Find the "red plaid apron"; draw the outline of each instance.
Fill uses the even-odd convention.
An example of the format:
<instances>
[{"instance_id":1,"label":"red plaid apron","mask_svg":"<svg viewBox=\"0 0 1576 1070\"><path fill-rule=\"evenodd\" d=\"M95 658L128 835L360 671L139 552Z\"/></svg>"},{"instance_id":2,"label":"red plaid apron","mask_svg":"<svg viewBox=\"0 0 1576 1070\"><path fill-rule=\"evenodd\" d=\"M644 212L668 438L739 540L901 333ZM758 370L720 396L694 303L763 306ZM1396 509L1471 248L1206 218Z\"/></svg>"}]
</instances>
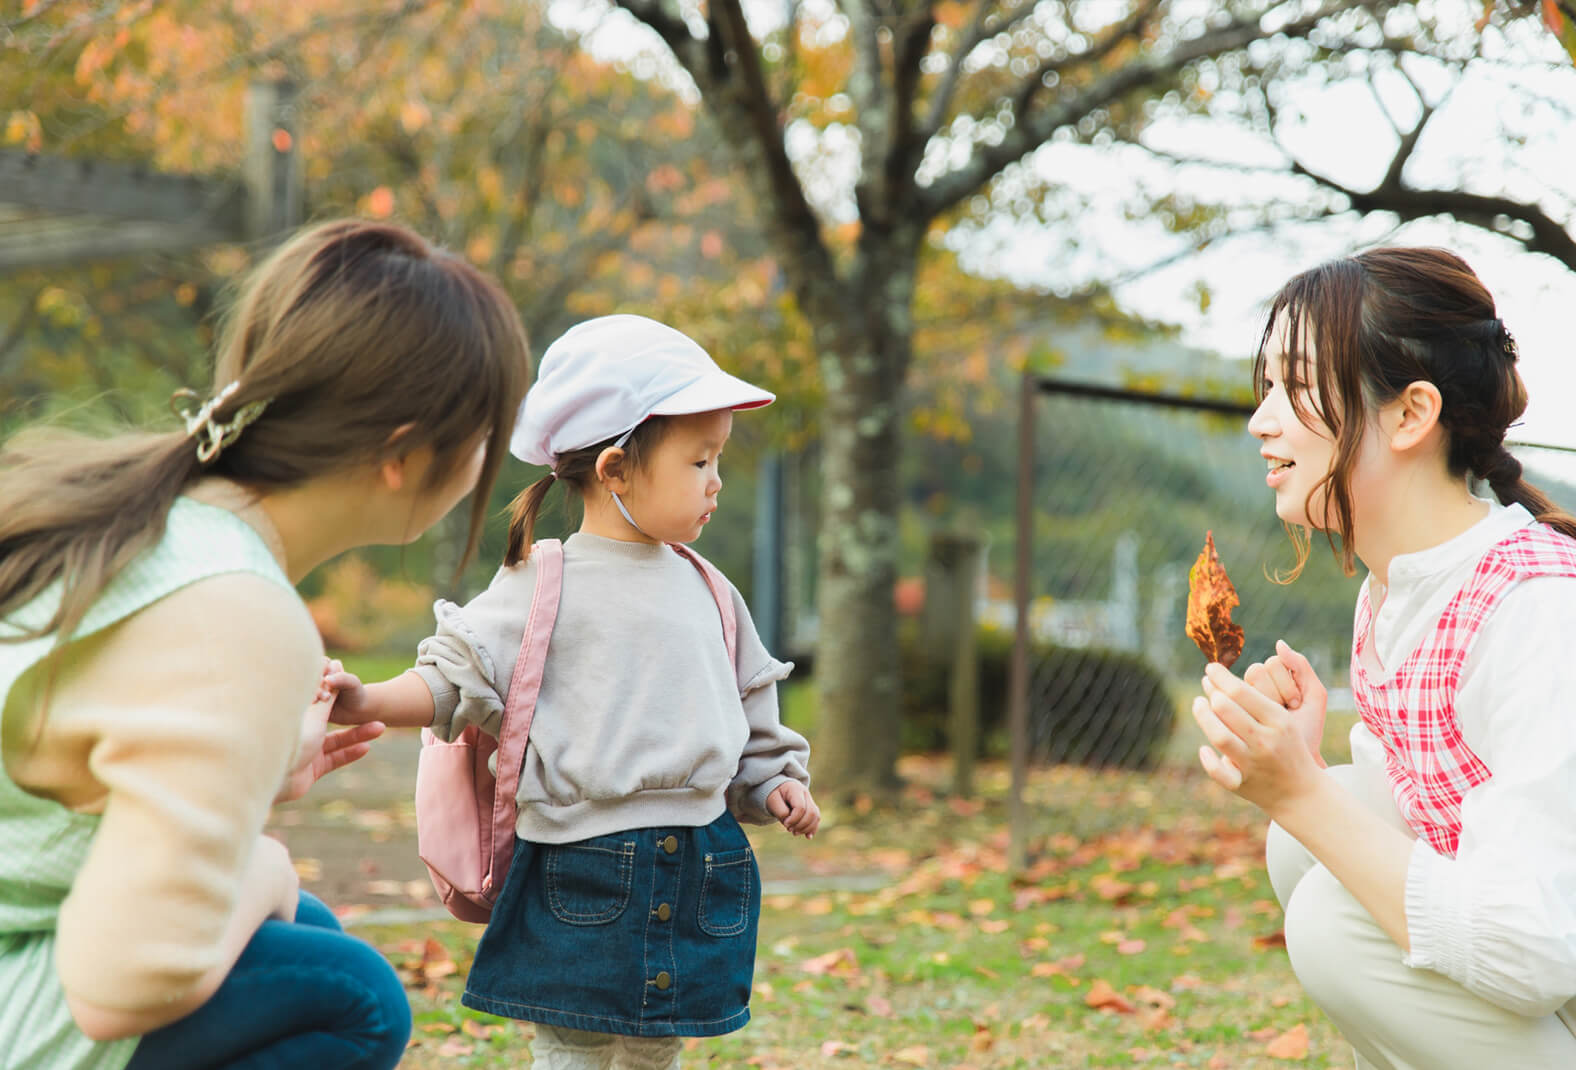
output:
<instances>
[{"instance_id":1,"label":"red plaid apron","mask_svg":"<svg viewBox=\"0 0 1576 1070\"><path fill-rule=\"evenodd\" d=\"M1539 523L1521 529L1486 551L1472 575L1443 611L1431 632L1387 678L1372 676L1361 666L1371 627L1372 612L1365 585L1357 606L1351 673L1355 701L1363 722L1385 749L1387 775L1400 813L1409 826L1443 856L1455 857L1461 828L1461 802L1467 792L1491 778L1492 772L1464 741L1454 704L1462 669L1477 634L1504 595L1521 580L1552 575L1576 577L1576 541Z\"/></svg>"}]
</instances>

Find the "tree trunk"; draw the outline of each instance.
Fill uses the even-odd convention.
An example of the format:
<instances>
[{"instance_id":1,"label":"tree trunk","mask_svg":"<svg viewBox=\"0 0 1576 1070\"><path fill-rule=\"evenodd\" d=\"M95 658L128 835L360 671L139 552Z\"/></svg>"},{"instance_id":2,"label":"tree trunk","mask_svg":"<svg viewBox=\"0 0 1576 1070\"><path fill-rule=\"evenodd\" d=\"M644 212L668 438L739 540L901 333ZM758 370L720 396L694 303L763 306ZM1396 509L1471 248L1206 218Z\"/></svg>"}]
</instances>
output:
<instances>
[{"instance_id":1,"label":"tree trunk","mask_svg":"<svg viewBox=\"0 0 1576 1070\"><path fill-rule=\"evenodd\" d=\"M822 511L819 538L818 610L819 624L815 673L821 714L814 761L816 776L829 798L845 800L860 794L890 795L898 786L900 674L893 590L897 573L902 386L908 363L914 255L897 241L877 256L860 256L833 352L823 352L822 371L827 398L823 429Z\"/></svg>"}]
</instances>

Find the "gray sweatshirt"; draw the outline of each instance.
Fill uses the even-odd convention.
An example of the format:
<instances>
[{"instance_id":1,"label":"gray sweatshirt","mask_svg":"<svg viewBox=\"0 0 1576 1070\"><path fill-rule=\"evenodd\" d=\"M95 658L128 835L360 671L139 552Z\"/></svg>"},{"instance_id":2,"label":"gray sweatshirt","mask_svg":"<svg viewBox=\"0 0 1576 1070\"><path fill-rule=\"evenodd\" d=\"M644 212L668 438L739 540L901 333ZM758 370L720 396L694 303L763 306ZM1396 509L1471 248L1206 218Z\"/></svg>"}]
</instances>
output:
<instances>
[{"instance_id":1,"label":"gray sweatshirt","mask_svg":"<svg viewBox=\"0 0 1576 1070\"><path fill-rule=\"evenodd\" d=\"M564 541L562 593L518 789L518 836L537 843L563 843L634 828L664 825L704 826L729 808L741 821L769 823L764 799L789 778L809 785L807 740L779 722L775 685L793 669L765 651L741 595L730 586L737 623L736 660L729 665L718 607L698 569L667 546L625 542L579 533ZM415 669L434 694L434 734L448 741L471 724L496 737L535 586L535 561L500 569L487 589L463 607L441 600L434 605L438 632L420 643Z\"/></svg>"}]
</instances>

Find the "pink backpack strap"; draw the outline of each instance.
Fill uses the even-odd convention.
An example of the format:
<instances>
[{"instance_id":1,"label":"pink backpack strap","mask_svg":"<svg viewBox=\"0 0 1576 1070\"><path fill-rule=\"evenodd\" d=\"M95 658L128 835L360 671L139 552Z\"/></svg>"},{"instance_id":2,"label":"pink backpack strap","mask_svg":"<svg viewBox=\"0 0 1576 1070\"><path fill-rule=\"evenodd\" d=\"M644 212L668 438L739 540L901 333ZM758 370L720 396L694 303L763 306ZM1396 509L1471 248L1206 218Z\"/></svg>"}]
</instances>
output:
<instances>
[{"instance_id":1,"label":"pink backpack strap","mask_svg":"<svg viewBox=\"0 0 1576 1070\"><path fill-rule=\"evenodd\" d=\"M507 694L499 736L492 824L492 852L491 885L499 889L507 875L516 834L518 782L543 677L546 655L560 602L563 567L563 546L557 539L544 539L534 544L531 555L536 567L536 584L530 611Z\"/></svg>"},{"instance_id":2,"label":"pink backpack strap","mask_svg":"<svg viewBox=\"0 0 1576 1070\"><path fill-rule=\"evenodd\" d=\"M717 605L722 621L726 649L730 665L736 664L737 624L729 582L719 570L703 557L686 545L678 543L669 543L671 547L688 560L699 570L706 582Z\"/></svg>"}]
</instances>

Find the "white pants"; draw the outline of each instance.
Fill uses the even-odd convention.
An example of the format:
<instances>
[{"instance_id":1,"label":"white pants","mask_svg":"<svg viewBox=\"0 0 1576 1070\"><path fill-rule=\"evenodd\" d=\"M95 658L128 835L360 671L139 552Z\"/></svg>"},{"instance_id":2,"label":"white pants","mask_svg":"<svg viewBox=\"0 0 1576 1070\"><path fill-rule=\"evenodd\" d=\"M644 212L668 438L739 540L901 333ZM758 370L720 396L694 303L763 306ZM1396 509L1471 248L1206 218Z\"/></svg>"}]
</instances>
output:
<instances>
[{"instance_id":1,"label":"white pants","mask_svg":"<svg viewBox=\"0 0 1576 1070\"><path fill-rule=\"evenodd\" d=\"M1267 839L1267 863L1272 886L1285 911L1286 942L1294 970L1308 996L1322 1008L1353 1048L1359 1070L1552 1070L1576 1067L1576 1032L1566 1021L1576 1022L1576 1000L1556 1015L1530 1019L1489 1003L1438 972L1404 966L1399 948L1334 876L1291 836L1272 822ZM1362 800L1387 819L1404 828L1391 799ZM1360 797L1350 766L1335 766L1327 772Z\"/></svg>"},{"instance_id":2,"label":"white pants","mask_svg":"<svg viewBox=\"0 0 1576 1070\"><path fill-rule=\"evenodd\" d=\"M535 1037L531 1045L533 1070L679 1070L682 1037L639 1037L582 1031L537 1023L535 1027Z\"/></svg>"}]
</instances>

